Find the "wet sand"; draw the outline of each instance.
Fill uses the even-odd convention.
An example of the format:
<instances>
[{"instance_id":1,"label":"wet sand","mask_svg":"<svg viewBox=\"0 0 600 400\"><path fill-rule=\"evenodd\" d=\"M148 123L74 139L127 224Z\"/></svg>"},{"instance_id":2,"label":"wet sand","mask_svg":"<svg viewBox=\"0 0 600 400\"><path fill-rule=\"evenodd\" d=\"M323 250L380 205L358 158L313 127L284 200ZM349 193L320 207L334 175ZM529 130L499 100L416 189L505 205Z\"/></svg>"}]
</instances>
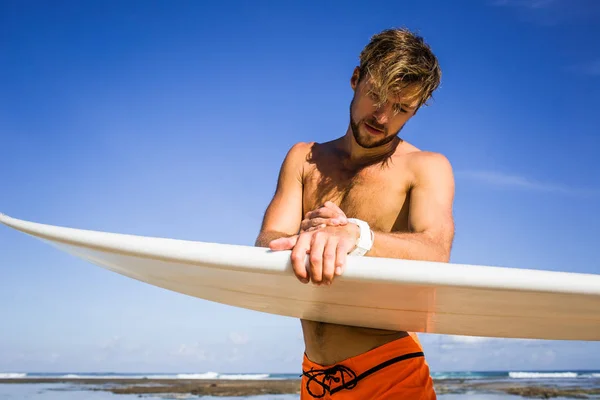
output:
<instances>
[{"instance_id":1,"label":"wet sand","mask_svg":"<svg viewBox=\"0 0 600 400\"><path fill-rule=\"evenodd\" d=\"M556 385L531 381L520 382L508 381L483 381L444 380L435 383L436 390L437 394L461 394L467 392L494 394L504 394L515 395L527 398L548 399L559 397L564 398L574 398L581 399L596 398L591 396L600 396L600 381L598 386L592 387L581 387L575 386L563 387Z\"/></svg>"},{"instance_id":2,"label":"wet sand","mask_svg":"<svg viewBox=\"0 0 600 400\"><path fill-rule=\"evenodd\" d=\"M300 380L232 380L218 379L214 380L184 379L109 379L103 378L93 379L79 378L75 379L63 378L21 378L19 379L0 379L0 384L59 383L77 385L78 389L106 391L116 394L182 394L224 396L244 396L278 394L300 394Z\"/></svg>"},{"instance_id":3,"label":"wet sand","mask_svg":"<svg viewBox=\"0 0 600 400\"><path fill-rule=\"evenodd\" d=\"M278 394L300 394L300 380L220 380L176 379L109 379L101 378L97 379L41 378L24 378L22 379L0 379L0 384L47 383L65 383L77 385L79 389L106 391L118 394L131 394L135 395L150 394L182 394L224 396L244 396ZM492 382L453 380L434 381L437 394L462 394L466 392L511 394L531 398L542 398L549 399L557 397L568 398L590 398L590 396L600 396L600 385L594 388L545 386L534 382ZM83 388L79 385L88 386Z\"/></svg>"}]
</instances>

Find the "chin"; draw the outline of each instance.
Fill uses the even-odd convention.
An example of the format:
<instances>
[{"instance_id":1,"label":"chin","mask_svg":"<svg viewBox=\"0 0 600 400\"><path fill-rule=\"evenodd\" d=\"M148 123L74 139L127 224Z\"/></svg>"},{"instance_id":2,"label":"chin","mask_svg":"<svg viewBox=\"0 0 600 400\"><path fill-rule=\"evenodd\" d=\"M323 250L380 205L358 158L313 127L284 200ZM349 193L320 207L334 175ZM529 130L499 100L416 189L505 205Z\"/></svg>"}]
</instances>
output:
<instances>
[{"instance_id":1,"label":"chin","mask_svg":"<svg viewBox=\"0 0 600 400\"><path fill-rule=\"evenodd\" d=\"M368 132L360 132L360 134L356 141L361 147L368 148L375 148L388 143L390 139L386 134L382 134L376 136Z\"/></svg>"},{"instance_id":2,"label":"chin","mask_svg":"<svg viewBox=\"0 0 600 400\"><path fill-rule=\"evenodd\" d=\"M371 139L367 139L361 138L361 140L356 142L358 145L364 148L369 148L367 149L376 148L384 144L384 143L381 142L381 140L376 141Z\"/></svg>"}]
</instances>

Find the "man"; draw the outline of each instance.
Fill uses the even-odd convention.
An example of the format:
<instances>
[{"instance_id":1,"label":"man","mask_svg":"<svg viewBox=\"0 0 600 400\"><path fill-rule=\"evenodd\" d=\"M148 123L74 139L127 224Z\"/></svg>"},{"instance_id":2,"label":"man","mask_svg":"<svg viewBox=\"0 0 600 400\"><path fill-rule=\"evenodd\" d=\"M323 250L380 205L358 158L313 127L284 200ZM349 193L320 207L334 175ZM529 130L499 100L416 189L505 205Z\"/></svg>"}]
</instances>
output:
<instances>
[{"instance_id":1,"label":"man","mask_svg":"<svg viewBox=\"0 0 600 400\"><path fill-rule=\"evenodd\" d=\"M437 59L421 38L405 29L390 29L375 35L361 53L359 66L355 68L350 81L354 94L350 107L350 122L345 135L326 143L297 143L290 149L283 162L274 196L266 211L256 246L270 247L273 251L290 250L295 275L303 283L331 285L335 277L342 274L347 257L358 256L384 257L448 262L454 234L452 207L454 196L454 181L451 165L443 155L419 150L399 137L399 132L439 86L441 74ZM436 395L420 343L414 333L385 331L301 320L305 344L301 399L324 398L341 399L434 399Z\"/></svg>"}]
</instances>

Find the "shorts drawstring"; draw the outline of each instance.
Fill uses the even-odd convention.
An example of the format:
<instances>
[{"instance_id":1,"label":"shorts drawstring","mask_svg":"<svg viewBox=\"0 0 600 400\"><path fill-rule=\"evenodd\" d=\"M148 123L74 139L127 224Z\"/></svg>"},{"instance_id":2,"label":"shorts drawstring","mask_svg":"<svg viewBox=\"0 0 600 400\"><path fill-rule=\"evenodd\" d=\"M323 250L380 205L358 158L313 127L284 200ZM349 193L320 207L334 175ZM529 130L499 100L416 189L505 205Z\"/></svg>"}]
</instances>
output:
<instances>
[{"instance_id":1,"label":"shorts drawstring","mask_svg":"<svg viewBox=\"0 0 600 400\"><path fill-rule=\"evenodd\" d=\"M353 370L348 367L341 364L332 367L321 369L312 368L307 371L303 371L303 375L307 377L306 388L307 392L314 398L323 398L328 393L333 394L339 391L346 389L350 390L354 388L360 380L386 367L401 361L417 357L424 357L424 352L415 352L396 357L379 364L357 376ZM313 382L318 385L321 389L318 393L314 393L309 386ZM331 383L339 383L341 380L341 385L335 387L331 387ZM337 376L339 372L340 376Z\"/></svg>"},{"instance_id":2,"label":"shorts drawstring","mask_svg":"<svg viewBox=\"0 0 600 400\"><path fill-rule=\"evenodd\" d=\"M356 384L356 374L349 368L343 365L337 365L330 368L322 369L312 369L308 371L304 371L303 374L308 377L306 388L309 394L314 398L319 398L324 397L326 393L344 389L352 389ZM323 393L317 394L311 391L310 385L313 381L321 387ZM332 390L331 388L330 382L339 383L340 381L341 380L342 384ZM338 372L340 373L340 377L337 377ZM323 378L320 381L319 378Z\"/></svg>"}]
</instances>

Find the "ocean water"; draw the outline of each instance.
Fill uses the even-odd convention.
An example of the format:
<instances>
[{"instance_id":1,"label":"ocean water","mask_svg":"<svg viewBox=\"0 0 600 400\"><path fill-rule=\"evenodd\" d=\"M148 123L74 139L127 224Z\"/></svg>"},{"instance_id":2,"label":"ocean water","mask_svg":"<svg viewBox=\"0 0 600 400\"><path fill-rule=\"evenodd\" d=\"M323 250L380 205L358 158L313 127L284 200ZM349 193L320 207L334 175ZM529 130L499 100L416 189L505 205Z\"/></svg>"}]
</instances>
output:
<instances>
[{"instance_id":1,"label":"ocean water","mask_svg":"<svg viewBox=\"0 0 600 400\"><path fill-rule=\"evenodd\" d=\"M300 373L223 373L213 372L193 373L189 372L175 373L151 373L81 372L74 373L66 372L0 372L0 379L49 378L90 379L140 379L144 378L151 379L229 379L250 380L273 379L296 379L300 378ZM454 380L458 379L471 380L484 380L503 381L508 380L522 382L529 380L559 382L566 382L582 384L586 382L591 383L600 381L600 371L590 371L571 370L567 371L472 371L450 372L433 372L432 377L437 380Z\"/></svg>"},{"instance_id":2,"label":"ocean water","mask_svg":"<svg viewBox=\"0 0 600 400\"><path fill-rule=\"evenodd\" d=\"M83 373L5 372L0 374L0 379L11 381L13 383L0 383L0 400L120 400L140 398L149 400L168 399L241 400L299 400L299 395L273 395L242 397L222 397L183 395L124 395L116 395L109 392L90 390L97 386L77 383L77 379L109 379L114 380L130 378L166 379L228 379L251 380L280 379L298 379L300 374L278 374L258 373L246 374L207 372L203 373ZM438 372L432 374L435 380L463 380L467 382L504 383L508 382L517 385L547 386L561 388L576 387L594 389L600 389L600 371L494 371L492 372ZM523 397L503 394L467 391L464 393L438 395L439 400L517 400ZM73 383L18 383L24 378L71 378ZM600 399L599 395L589 399ZM565 400L565 398L553 398L557 400Z\"/></svg>"}]
</instances>

